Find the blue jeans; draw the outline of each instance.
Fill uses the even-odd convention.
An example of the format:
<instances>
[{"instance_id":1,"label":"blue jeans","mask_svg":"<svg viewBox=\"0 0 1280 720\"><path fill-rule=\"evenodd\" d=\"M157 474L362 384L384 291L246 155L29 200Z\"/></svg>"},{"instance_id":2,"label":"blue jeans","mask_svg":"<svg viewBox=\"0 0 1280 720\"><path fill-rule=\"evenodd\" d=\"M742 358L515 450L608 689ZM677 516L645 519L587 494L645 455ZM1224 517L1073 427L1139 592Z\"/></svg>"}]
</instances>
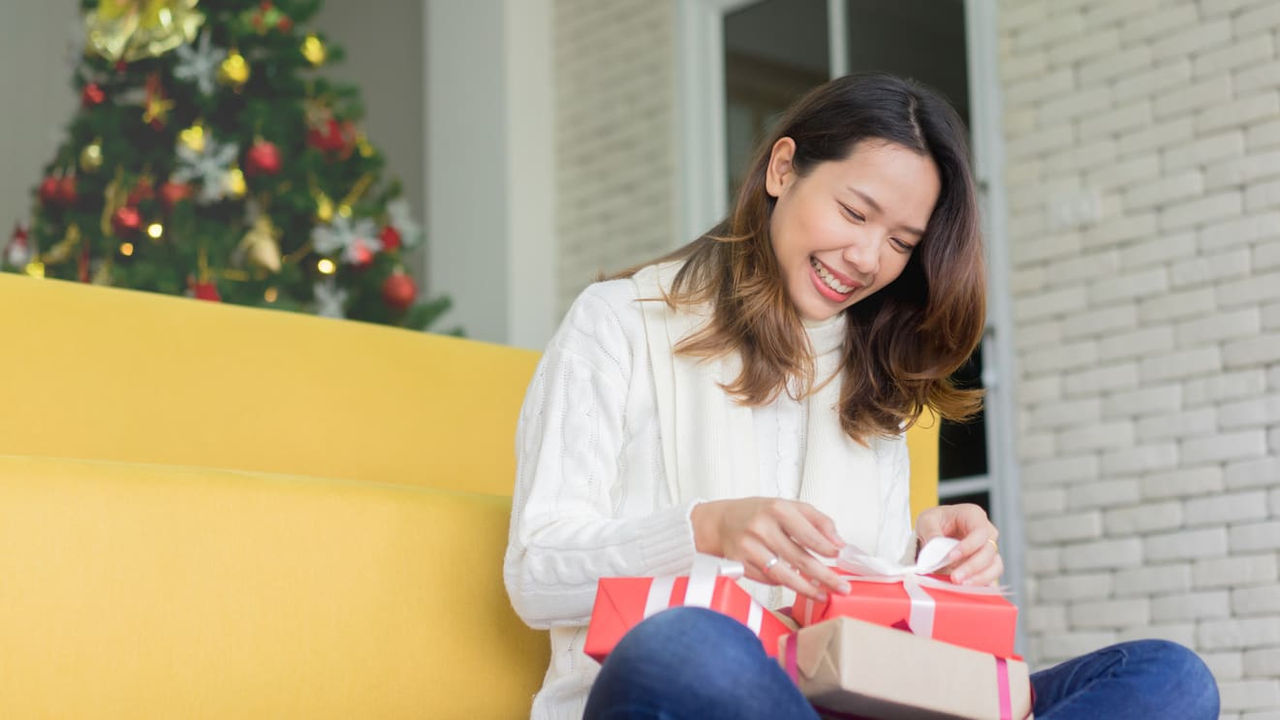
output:
<instances>
[{"instance_id":1,"label":"blue jeans","mask_svg":"<svg viewBox=\"0 0 1280 720\"><path fill-rule=\"evenodd\" d=\"M768 658L756 637L738 621L710 610L695 608L676 608L656 614L630 631L606 660L590 693L584 717L590 720L636 718L707 720L764 718L817 720L818 716L775 660ZM1157 718L1164 720L1214 720L1220 715L1217 684L1200 658L1179 644L1155 640L1140 640L1112 646L1031 675L1036 695L1035 714L1038 720Z\"/></svg>"}]
</instances>

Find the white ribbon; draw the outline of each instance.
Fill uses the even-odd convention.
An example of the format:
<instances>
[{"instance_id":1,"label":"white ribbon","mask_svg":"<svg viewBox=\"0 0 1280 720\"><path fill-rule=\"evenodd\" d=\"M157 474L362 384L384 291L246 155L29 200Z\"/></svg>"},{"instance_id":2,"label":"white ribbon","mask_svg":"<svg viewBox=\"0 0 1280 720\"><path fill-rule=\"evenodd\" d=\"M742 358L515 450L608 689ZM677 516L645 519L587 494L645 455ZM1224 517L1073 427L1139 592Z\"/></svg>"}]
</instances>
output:
<instances>
[{"instance_id":1,"label":"white ribbon","mask_svg":"<svg viewBox=\"0 0 1280 720\"><path fill-rule=\"evenodd\" d=\"M847 545L841 550L836 565L855 575L847 580L863 582L902 583L911 603L908 624L913 633L925 637L932 637L936 610L936 601L924 588L928 587L969 595L1007 595L1009 590L1002 586L963 586L928 576L948 565L948 555L960 542L955 538L935 537L922 548L914 565L904 565L871 555L852 545Z\"/></svg>"},{"instance_id":2,"label":"white ribbon","mask_svg":"<svg viewBox=\"0 0 1280 720\"><path fill-rule=\"evenodd\" d=\"M671 598L676 576L661 576L653 578L646 600L644 619L670 607L684 606L710 608L713 599L717 577L736 579L743 576L745 569L742 563L704 554L697 554L692 565L684 598ZM758 635L763 621L763 607L751 598L747 618L745 623L752 632Z\"/></svg>"}]
</instances>

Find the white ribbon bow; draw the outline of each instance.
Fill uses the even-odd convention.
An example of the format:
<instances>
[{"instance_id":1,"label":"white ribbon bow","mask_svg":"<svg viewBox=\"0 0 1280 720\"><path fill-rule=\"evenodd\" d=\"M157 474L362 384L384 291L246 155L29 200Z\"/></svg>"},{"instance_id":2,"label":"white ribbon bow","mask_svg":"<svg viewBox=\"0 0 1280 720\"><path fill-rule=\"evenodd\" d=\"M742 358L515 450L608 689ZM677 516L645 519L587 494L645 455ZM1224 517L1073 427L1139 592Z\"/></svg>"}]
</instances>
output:
<instances>
[{"instance_id":1,"label":"white ribbon bow","mask_svg":"<svg viewBox=\"0 0 1280 720\"><path fill-rule=\"evenodd\" d=\"M735 579L742 577L745 571L743 563L703 554L696 554L688 578L684 599L672 599L671 595L677 576L671 575L654 577L646 599L644 619L670 607L685 606L710 608L717 578L724 577ZM752 598L750 602L746 624L754 634L759 634L763 619L763 607Z\"/></svg>"},{"instance_id":2,"label":"white ribbon bow","mask_svg":"<svg viewBox=\"0 0 1280 720\"><path fill-rule=\"evenodd\" d=\"M960 543L957 539L937 536L925 544L913 565L904 565L868 554L852 544L842 548L837 559L837 566L853 574L848 580L861 582L902 583L911 601L908 625L913 633L925 637L932 637L937 602L923 588L928 587L969 595L1007 595L1009 590L1002 586L963 586L928 576L948 565L948 555Z\"/></svg>"}]
</instances>

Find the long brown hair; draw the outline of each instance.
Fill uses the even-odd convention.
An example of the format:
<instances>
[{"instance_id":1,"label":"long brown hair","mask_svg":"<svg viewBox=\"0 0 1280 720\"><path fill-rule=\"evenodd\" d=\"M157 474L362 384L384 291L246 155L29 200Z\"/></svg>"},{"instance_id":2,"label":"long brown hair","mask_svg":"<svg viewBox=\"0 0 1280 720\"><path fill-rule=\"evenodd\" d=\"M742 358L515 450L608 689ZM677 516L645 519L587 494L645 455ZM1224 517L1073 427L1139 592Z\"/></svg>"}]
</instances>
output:
<instances>
[{"instance_id":1,"label":"long brown hair","mask_svg":"<svg viewBox=\"0 0 1280 720\"><path fill-rule=\"evenodd\" d=\"M813 389L813 360L800 317L789 298L772 246L768 225L776 200L765 191L765 176L773 145L784 136L795 140L794 168L803 177L820 163L847 158L859 141L888 141L932 157L940 173L941 191L922 238L899 277L880 291L843 311L849 325L843 350L840 420L844 431L860 442L873 435L891 435L914 423L927 406L949 419L968 419L980 408L982 392L957 388L948 378L970 356L982 336L985 320L985 265L964 125L950 105L935 92L916 82L881 73L864 73L837 78L811 91L791 108L757 150L729 217L680 250L615 276L628 277L641 267L673 260L685 260L665 300L673 307L711 303L713 317L703 329L677 344L677 353L707 358L738 351L742 360L742 373L724 389L746 405L766 405L786 389L789 376L798 378L806 393Z\"/></svg>"}]
</instances>

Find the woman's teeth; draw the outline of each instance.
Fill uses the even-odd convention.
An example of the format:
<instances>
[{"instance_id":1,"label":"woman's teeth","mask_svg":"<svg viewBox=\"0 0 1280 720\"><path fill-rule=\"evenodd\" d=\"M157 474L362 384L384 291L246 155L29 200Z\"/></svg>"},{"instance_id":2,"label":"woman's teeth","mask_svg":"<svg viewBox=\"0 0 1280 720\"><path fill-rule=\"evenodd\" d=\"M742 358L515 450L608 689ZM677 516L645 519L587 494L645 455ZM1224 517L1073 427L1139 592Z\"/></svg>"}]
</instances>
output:
<instances>
[{"instance_id":1,"label":"woman's teeth","mask_svg":"<svg viewBox=\"0 0 1280 720\"><path fill-rule=\"evenodd\" d=\"M828 287L841 294L850 294L855 288L843 284L837 280L831 274L816 258L811 258L811 264L814 268L817 274Z\"/></svg>"}]
</instances>

